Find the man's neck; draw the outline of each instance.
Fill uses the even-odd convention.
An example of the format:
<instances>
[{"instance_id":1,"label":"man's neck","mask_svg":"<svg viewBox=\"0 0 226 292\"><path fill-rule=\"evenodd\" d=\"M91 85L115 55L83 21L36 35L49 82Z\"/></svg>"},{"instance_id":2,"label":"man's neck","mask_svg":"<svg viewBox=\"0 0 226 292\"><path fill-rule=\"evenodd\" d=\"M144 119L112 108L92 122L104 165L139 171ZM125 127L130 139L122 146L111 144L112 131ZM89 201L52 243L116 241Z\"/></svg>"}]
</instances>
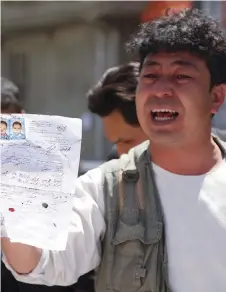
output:
<instances>
[{"instance_id":1,"label":"man's neck","mask_svg":"<svg viewBox=\"0 0 226 292\"><path fill-rule=\"evenodd\" d=\"M208 172L217 164L222 160L222 154L220 149L211 136L205 141L200 141L200 143L193 143L187 147L179 146L181 147L168 147L170 146L155 145L152 141L150 144L151 160L156 164L162 168L166 170L176 174L187 175L199 175L204 174Z\"/></svg>"}]
</instances>

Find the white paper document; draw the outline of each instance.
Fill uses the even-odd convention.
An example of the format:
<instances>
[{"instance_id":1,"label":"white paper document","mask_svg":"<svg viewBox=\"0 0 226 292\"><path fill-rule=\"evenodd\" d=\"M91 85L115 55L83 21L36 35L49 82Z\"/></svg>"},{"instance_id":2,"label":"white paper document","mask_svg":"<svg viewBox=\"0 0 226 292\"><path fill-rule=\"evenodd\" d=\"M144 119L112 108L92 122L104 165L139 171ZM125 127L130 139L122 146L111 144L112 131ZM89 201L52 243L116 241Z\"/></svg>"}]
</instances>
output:
<instances>
[{"instance_id":1,"label":"white paper document","mask_svg":"<svg viewBox=\"0 0 226 292\"><path fill-rule=\"evenodd\" d=\"M0 222L11 241L23 243L53 250L65 250L72 211L72 204L78 172L80 157L82 130L82 123L80 119L52 116L21 114L23 115L1 115L1 173L0 212L4 218Z\"/></svg>"}]
</instances>

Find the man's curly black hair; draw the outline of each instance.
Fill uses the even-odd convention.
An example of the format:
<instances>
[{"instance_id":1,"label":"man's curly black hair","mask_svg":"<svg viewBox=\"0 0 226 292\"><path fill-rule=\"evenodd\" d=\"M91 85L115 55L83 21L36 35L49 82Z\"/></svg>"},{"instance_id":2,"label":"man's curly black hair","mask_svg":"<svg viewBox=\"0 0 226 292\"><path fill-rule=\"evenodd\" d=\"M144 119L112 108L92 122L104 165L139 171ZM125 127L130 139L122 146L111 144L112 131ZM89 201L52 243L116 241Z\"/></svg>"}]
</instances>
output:
<instances>
[{"instance_id":1,"label":"man's curly black hair","mask_svg":"<svg viewBox=\"0 0 226 292\"><path fill-rule=\"evenodd\" d=\"M88 99L88 107L91 112L100 116L101 117L105 117L109 115L114 111L120 112L127 123L131 125L138 126L139 124L136 113L135 96L139 73L139 63L134 62L130 62L130 63L123 65L111 68L106 71L99 82L89 91L87 95Z\"/></svg>"},{"instance_id":2,"label":"man's curly black hair","mask_svg":"<svg viewBox=\"0 0 226 292\"><path fill-rule=\"evenodd\" d=\"M140 70L142 67L143 61L148 54L154 54L162 51L165 52L173 52L186 51L198 56L204 60L210 72L211 78L211 83L210 88L217 85L226 83L226 35L217 22L203 11L194 8L192 9L185 9L179 12L159 18L155 20L141 25L140 30L127 45L128 49L138 52L140 59Z\"/></svg>"}]
</instances>

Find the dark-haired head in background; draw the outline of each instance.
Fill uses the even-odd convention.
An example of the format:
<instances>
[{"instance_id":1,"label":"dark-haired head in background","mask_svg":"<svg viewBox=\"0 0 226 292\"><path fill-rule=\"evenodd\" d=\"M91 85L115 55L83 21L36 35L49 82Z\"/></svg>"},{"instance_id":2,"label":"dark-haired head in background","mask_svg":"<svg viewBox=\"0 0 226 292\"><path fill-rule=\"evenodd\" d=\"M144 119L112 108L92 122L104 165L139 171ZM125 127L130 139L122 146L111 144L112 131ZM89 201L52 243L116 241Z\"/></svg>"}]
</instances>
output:
<instances>
[{"instance_id":1,"label":"dark-haired head in background","mask_svg":"<svg viewBox=\"0 0 226 292\"><path fill-rule=\"evenodd\" d=\"M139 73L139 63L127 63L129 64L111 68L106 71L101 79L88 93L88 107L91 112L100 116L102 120L105 134L108 140L116 145L119 154L127 153L129 149L139 144L147 139L139 124L136 112L135 95Z\"/></svg>"},{"instance_id":2,"label":"dark-haired head in background","mask_svg":"<svg viewBox=\"0 0 226 292\"><path fill-rule=\"evenodd\" d=\"M203 12L196 9L186 9L180 12L160 18L148 23L141 25L139 32L128 45L128 48L135 49L140 58L140 75L136 95L136 103L138 119L142 128L152 142L151 147L156 147L158 150L160 145L166 147L167 150L176 145L182 147L186 145L197 149L194 145L202 140L208 140L211 129L211 116L218 111L224 100L224 91L223 86L226 82L226 41L225 34L218 24L209 16ZM167 110L164 112L156 111L156 109Z\"/></svg>"},{"instance_id":3,"label":"dark-haired head in background","mask_svg":"<svg viewBox=\"0 0 226 292\"><path fill-rule=\"evenodd\" d=\"M24 111L23 110L18 98L19 94L19 90L17 86L11 81L3 77L1 77L1 113L9 114L12 113L21 113Z\"/></svg>"}]
</instances>

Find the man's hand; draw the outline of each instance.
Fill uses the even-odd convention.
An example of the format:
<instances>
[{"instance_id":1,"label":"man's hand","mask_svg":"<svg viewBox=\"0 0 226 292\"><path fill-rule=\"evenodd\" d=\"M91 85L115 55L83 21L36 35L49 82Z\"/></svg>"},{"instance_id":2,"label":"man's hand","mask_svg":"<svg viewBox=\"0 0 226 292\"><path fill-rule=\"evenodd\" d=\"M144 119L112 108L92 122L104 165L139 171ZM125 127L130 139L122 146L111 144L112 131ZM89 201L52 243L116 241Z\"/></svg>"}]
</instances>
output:
<instances>
[{"instance_id":1,"label":"man's hand","mask_svg":"<svg viewBox=\"0 0 226 292\"><path fill-rule=\"evenodd\" d=\"M1 240L2 250L10 266L19 274L27 274L31 272L35 269L39 262L41 257L42 251L42 250L35 247L23 244L17 243L11 243L9 239L7 238L2 238Z\"/></svg>"}]
</instances>

